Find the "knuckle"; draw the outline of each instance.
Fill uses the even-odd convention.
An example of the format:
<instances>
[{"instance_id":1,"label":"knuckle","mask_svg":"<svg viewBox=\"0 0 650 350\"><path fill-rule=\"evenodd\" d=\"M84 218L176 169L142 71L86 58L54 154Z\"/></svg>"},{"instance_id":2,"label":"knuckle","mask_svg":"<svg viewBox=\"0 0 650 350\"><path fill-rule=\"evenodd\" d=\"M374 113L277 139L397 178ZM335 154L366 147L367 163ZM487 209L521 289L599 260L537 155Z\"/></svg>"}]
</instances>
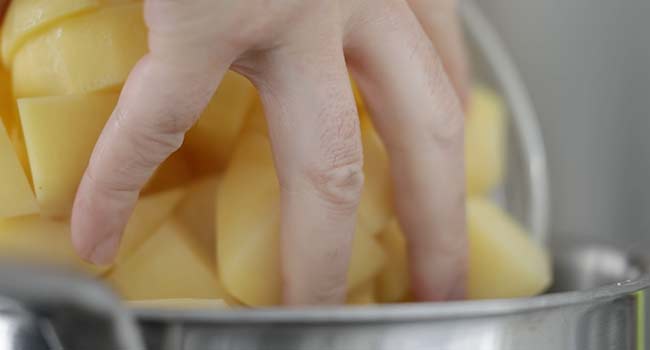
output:
<instances>
[{"instance_id":1,"label":"knuckle","mask_svg":"<svg viewBox=\"0 0 650 350\"><path fill-rule=\"evenodd\" d=\"M308 181L319 197L332 206L346 212L352 212L356 210L359 202L364 181L364 176L361 161L356 161L335 167L326 167L318 166L310 168L306 173Z\"/></svg>"}]
</instances>

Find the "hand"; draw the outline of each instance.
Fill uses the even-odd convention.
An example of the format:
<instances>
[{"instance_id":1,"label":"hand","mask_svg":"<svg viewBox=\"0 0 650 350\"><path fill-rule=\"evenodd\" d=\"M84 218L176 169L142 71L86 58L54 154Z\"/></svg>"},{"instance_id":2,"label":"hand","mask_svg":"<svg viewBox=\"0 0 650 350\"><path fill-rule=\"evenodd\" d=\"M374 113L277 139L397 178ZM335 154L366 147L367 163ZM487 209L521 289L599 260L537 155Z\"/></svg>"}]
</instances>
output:
<instances>
[{"instance_id":1,"label":"hand","mask_svg":"<svg viewBox=\"0 0 650 350\"><path fill-rule=\"evenodd\" d=\"M80 186L72 215L73 242L81 255L94 263L109 263L115 256L122 232L142 188L159 164L181 146L185 132L193 125L229 68L248 76L258 89L266 111L281 191L283 269L285 302L292 305L341 303L345 299L345 281L360 194L363 183L361 145L357 112L348 77L348 67L357 81L391 159L397 213L408 240L414 290L419 300L440 300L462 297L466 263L466 248L464 203L463 116L459 101L443 68L443 60L461 97L466 95L466 71L453 0L295 0L271 1L189 0L185 1L145 0L145 15L149 31L150 52L135 66L125 85L118 104L98 142ZM438 57L434 45L442 52Z\"/></svg>"}]
</instances>

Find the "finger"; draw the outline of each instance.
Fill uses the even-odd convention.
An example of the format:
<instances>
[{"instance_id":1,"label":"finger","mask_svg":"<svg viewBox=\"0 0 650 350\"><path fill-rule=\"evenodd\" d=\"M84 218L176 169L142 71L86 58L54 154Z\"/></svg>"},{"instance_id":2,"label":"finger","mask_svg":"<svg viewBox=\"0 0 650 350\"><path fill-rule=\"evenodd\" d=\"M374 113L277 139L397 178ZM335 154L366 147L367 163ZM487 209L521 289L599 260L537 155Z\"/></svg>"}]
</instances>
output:
<instances>
[{"instance_id":1,"label":"finger","mask_svg":"<svg viewBox=\"0 0 650 350\"><path fill-rule=\"evenodd\" d=\"M469 72L463 34L457 10L457 0L408 0L409 4L429 38L432 40L437 51L459 97L463 106L468 102L469 90Z\"/></svg>"},{"instance_id":2,"label":"finger","mask_svg":"<svg viewBox=\"0 0 650 350\"><path fill-rule=\"evenodd\" d=\"M278 176L281 187L281 221L284 292L285 303L292 305L319 304L338 304L344 302L346 293L346 280L353 235L356 223L356 213L363 181L362 168L362 155L358 116L340 44L331 46L316 46L317 52L301 55L285 51L272 54L262 70L261 80L257 83L266 112Z\"/></svg>"},{"instance_id":3,"label":"finger","mask_svg":"<svg viewBox=\"0 0 650 350\"><path fill-rule=\"evenodd\" d=\"M466 244L464 204L463 117L458 100L430 41L405 3L385 2L385 6L378 6L368 15L386 20L368 22L350 36L348 54L354 75L369 106L373 121L385 143L389 155L395 190L396 210L408 242L412 282L415 295L421 300L440 300L461 297L464 283L467 248Z\"/></svg>"},{"instance_id":4,"label":"finger","mask_svg":"<svg viewBox=\"0 0 650 350\"><path fill-rule=\"evenodd\" d=\"M181 146L184 134L192 125L211 97L228 66L224 64L217 67L174 59L173 63L151 53L141 60L129 76L116 108L101 134L77 193L72 216L72 238L78 253L84 258L96 264L108 264L114 259L123 230L143 186L161 162Z\"/></svg>"}]
</instances>

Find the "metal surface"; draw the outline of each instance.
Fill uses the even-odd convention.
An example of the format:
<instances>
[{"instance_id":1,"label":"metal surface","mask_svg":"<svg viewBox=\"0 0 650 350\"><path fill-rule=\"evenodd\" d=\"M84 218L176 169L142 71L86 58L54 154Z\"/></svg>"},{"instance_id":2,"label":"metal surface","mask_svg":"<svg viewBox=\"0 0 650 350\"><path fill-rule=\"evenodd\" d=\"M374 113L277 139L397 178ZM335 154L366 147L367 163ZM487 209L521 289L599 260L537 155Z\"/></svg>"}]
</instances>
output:
<instances>
[{"instance_id":1,"label":"metal surface","mask_svg":"<svg viewBox=\"0 0 650 350\"><path fill-rule=\"evenodd\" d=\"M142 340L130 312L123 308L116 296L95 280L77 274L48 267L28 265L5 261L0 261L0 350L91 350L137 350L144 349Z\"/></svg>"},{"instance_id":2,"label":"metal surface","mask_svg":"<svg viewBox=\"0 0 650 350\"><path fill-rule=\"evenodd\" d=\"M138 313L151 349L201 350L216 349L348 350L405 349L468 350L549 350L643 349L644 323L643 305L650 291L649 262L646 258L607 247L579 243L575 245L562 244L556 252L556 274L561 277L554 288L558 293L532 298L505 300L479 301L345 308L287 310L283 309L255 310L192 311L182 310L153 311L143 308ZM583 291L558 292L576 287L572 281L579 281ZM614 271L605 262L613 260L620 264ZM613 284L600 286L604 282Z\"/></svg>"}]
</instances>

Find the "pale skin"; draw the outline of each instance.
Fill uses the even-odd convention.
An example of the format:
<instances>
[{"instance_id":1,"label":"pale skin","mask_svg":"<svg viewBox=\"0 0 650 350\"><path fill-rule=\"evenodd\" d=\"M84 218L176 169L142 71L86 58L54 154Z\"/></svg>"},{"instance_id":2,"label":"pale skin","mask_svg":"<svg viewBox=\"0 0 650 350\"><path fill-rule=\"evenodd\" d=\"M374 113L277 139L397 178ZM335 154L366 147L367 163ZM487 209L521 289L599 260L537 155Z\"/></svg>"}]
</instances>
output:
<instances>
[{"instance_id":1,"label":"pale skin","mask_svg":"<svg viewBox=\"0 0 650 350\"><path fill-rule=\"evenodd\" d=\"M348 68L364 96L375 125L388 150L393 179L396 210L408 242L414 297L425 301L457 299L464 297L467 245L465 226L462 106L467 96L467 71L454 0L248 0L145 0L145 17L149 30L150 52L135 67L128 78L115 111L103 131L77 193L71 221L73 242L81 257L98 264L109 264L115 257L124 228L144 184L167 157L181 146L185 132L193 125L229 68L249 78L260 92L267 118L281 192L281 221L284 298L286 305L337 304L345 301L345 281L363 178L363 161L357 111L348 76Z\"/></svg>"}]
</instances>

